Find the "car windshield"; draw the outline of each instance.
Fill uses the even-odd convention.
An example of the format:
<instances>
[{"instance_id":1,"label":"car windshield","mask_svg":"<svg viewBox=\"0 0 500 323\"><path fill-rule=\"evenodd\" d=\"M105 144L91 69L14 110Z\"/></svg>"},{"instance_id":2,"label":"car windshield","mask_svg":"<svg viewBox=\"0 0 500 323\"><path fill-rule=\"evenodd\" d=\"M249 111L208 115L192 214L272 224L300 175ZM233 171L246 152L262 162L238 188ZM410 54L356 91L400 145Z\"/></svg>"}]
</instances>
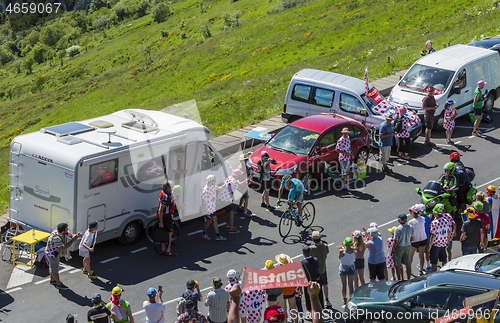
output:
<instances>
[{"instance_id":1,"label":"car windshield","mask_svg":"<svg viewBox=\"0 0 500 323\"><path fill-rule=\"evenodd\" d=\"M361 94L361 98L372 112L374 114L382 115L381 114L381 113L375 110L374 107L376 107L384 98L380 95L378 91L375 87L371 87L368 92L368 95L364 94L366 93Z\"/></svg>"},{"instance_id":2,"label":"car windshield","mask_svg":"<svg viewBox=\"0 0 500 323\"><path fill-rule=\"evenodd\" d=\"M399 83L402 88L407 88L415 91L424 93L428 91L429 85L433 85L435 91L434 95L439 95L443 93L450 83L453 77L454 73L453 71L440 69L438 68L415 64Z\"/></svg>"},{"instance_id":3,"label":"car windshield","mask_svg":"<svg viewBox=\"0 0 500 323\"><path fill-rule=\"evenodd\" d=\"M266 145L272 149L288 153L305 156L309 154L320 134L312 131L296 127L292 125L288 125L277 134L268 141Z\"/></svg>"},{"instance_id":4,"label":"car windshield","mask_svg":"<svg viewBox=\"0 0 500 323\"><path fill-rule=\"evenodd\" d=\"M427 282L428 276L421 276L410 280L403 281L397 282L389 291L389 298L393 300L399 300L404 298L417 291L425 288Z\"/></svg>"},{"instance_id":5,"label":"car windshield","mask_svg":"<svg viewBox=\"0 0 500 323\"><path fill-rule=\"evenodd\" d=\"M491 255L484 257L477 262L476 267L476 271L484 272L500 267L500 254L491 254Z\"/></svg>"}]
</instances>

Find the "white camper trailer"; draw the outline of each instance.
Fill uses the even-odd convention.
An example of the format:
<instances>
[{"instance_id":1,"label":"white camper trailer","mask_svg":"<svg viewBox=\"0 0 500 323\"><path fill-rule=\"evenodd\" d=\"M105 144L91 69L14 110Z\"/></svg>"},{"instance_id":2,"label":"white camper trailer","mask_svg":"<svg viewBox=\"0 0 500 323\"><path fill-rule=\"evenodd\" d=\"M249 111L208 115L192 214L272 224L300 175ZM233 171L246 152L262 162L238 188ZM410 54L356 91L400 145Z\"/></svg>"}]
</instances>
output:
<instances>
[{"instance_id":1,"label":"white camper trailer","mask_svg":"<svg viewBox=\"0 0 500 323\"><path fill-rule=\"evenodd\" d=\"M186 221L200 216L201 190L209 174L215 175L218 183L222 183L231 173L231 167L209 143L211 131L194 121L157 111L132 109L120 111L102 117L45 128L40 131L19 136L12 141L10 149L10 187L9 220L26 230L31 228L51 232L61 222L68 223L71 232L84 232L90 221L97 221L99 225L98 242L116 238L125 244L133 244L139 237L141 232L156 216L161 185L166 178L181 186L183 191L177 200L178 204L185 203L184 209L179 209L179 221ZM70 250L76 250L75 244ZM180 148L184 154L178 152Z\"/></svg>"}]
</instances>

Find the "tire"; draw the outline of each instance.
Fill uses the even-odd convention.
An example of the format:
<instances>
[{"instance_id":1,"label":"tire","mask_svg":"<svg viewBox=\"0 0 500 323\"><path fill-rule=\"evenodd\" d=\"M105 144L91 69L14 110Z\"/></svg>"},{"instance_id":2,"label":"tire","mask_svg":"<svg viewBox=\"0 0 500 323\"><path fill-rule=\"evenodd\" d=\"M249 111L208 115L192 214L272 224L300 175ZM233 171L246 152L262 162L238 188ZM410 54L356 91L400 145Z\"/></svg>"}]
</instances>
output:
<instances>
[{"instance_id":1,"label":"tire","mask_svg":"<svg viewBox=\"0 0 500 323\"><path fill-rule=\"evenodd\" d=\"M444 129L444 110L439 116L435 117L434 121L434 125L432 130L435 131L443 131Z\"/></svg>"},{"instance_id":2,"label":"tire","mask_svg":"<svg viewBox=\"0 0 500 323\"><path fill-rule=\"evenodd\" d=\"M368 160L368 150L366 147L362 147L358 152L358 153L356 157L356 164L361 163L366 164Z\"/></svg>"},{"instance_id":3,"label":"tire","mask_svg":"<svg viewBox=\"0 0 500 323\"><path fill-rule=\"evenodd\" d=\"M334 189L338 191L342 190L343 186L343 183L341 179L338 179L334 181L333 184Z\"/></svg>"},{"instance_id":4,"label":"tire","mask_svg":"<svg viewBox=\"0 0 500 323\"><path fill-rule=\"evenodd\" d=\"M141 234L141 230L142 230L140 223L137 221L132 221L125 226L121 236L118 239L119 243L123 245L131 245L137 242Z\"/></svg>"},{"instance_id":5,"label":"tire","mask_svg":"<svg viewBox=\"0 0 500 323\"><path fill-rule=\"evenodd\" d=\"M483 106L484 111L488 113L492 111L494 105L495 97L494 99L495 95L493 93L489 93L485 102Z\"/></svg>"},{"instance_id":6,"label":"tire","mask_svg":"<svg viewBox=\"0 0 500 323\"><path fill-rule=\"evenodd\" d=\"M306 229L310 227L314 221L315 217L315 206L311 202L307 202L309 203L304 204L302 211L303 211L302 218L303 222L302 223L302 227Z\"/></svg>"},{"instance_id":7,"label":"tire","mask_svg":"<svg viewBox=\"0 0 500 323\"><path fill-rule=\"evenodd\" d=\"M156 219L149 223L145 231L146 231L146 236L147 238L151 243L160 245L161 243L154 240L154 231L159 228L159 221L160 220ZM173 221L173 232L171 241L174 242L177 240L180 234L180 225L177 221Z\"/></svg>"},{"instance_id":8,"label":"tire","mask_svg":"<svg viewBox=\"0 0 500 323\"><path fill-rule=\"evenodd\" d=\"M310 171L307 171L303 173L301 177L301 180L304 186L305 191L309 192L310 190L310 185L313 178L313 177Z\"/></svg>"},{"instance_id":9,"label":"tire","mask_svg":"<svg viewBox=\"0 0 500 323\"><path fill-rule=\"evenodd\" d=\"M288 210L284 212L283 213L280 219L279 226L279 231L280 235L282 238L286 238L290 232L292 227L294 223L293 219L289 211Z\"/></svg>"}]
</instances>

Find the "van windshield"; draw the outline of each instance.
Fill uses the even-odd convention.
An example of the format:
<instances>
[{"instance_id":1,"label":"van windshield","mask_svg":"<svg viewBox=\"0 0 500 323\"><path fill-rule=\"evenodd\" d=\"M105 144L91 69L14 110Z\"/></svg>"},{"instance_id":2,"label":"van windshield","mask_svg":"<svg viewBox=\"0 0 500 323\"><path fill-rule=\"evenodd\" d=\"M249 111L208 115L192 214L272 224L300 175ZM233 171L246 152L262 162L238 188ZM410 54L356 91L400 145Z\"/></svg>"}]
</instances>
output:
<instances>
[{"instance_id":1,"label":"van windshield","mask_svg":"<svg viewBox=\"0 0 500 323\"><path fill-rule=\"evenodd\" d=\"M306 129L300 128L293 126L289 125L284 128L267 142L265 145L275 150L281 151L287 153L304 156L308 155L314 145L320 134Z\"/></svg>"},{"instance_id":2,"label":"van windshield","mask_svg":"<svg viewBox=\"0 0 500 323\"><path fill-rule=\"evenodd\" d=\"M435 95L439 95L443 93L450 83L454 75L454 71L446 70L433 67L426 66L418 64L415 64L399 83L402 88L407 88L421 93L427 92L429 85L433 85L435 91Z\"/></svg>"}]
</instances>

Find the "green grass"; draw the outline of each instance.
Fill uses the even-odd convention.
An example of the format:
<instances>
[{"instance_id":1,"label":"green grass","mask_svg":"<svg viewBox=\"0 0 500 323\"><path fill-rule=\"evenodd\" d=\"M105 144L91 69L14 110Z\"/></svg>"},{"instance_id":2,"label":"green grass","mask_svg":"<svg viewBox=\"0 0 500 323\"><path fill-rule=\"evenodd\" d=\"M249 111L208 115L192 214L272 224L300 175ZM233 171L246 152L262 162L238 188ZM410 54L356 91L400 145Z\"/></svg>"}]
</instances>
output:
<instances>
[{"instance_id":1,"label":"green grass","mask_svg":"<svg viewBox=\"0 0 500 323\"><path fill-rule=\"evenodd\" d=\"M431 38L437 50L451 44L469 42L482 36L498 34L499 9L497 0L416 1L334 0L310 0L291 9L281 10L278 0L203 1L206 13L200 13L199 0L174 1L170 6L173 13L166 22L157 25L149 15L136 20L128 20L102 33L92 33L88 51L65 61L62 67L52 66L48 63L35 65L33 75L17 74L13 62L0 69L0 85L3 90L13 88L13 99L0 101L0 205L4 210L8 202L8 149L10 141L17 135L38 130L43 127L97 116L128 108L161 109L173 104L195 99L203 123L217 136L280 113L288 83L293 74L303 68L322 69L362 78L365 67L369 66L369 79L374 80L408 67L418 58L426 40ZM223 15L241 11L239 28L224 28ZM201 24L208 24L213 37L204 40L198 30ZM43 88L38 92L33 82L36 77L44 77ZM148 66L145 46L149 47L152 63ZM161 38L162 29L170 33L168 37Z\"/></svg>"}]
</instances>

